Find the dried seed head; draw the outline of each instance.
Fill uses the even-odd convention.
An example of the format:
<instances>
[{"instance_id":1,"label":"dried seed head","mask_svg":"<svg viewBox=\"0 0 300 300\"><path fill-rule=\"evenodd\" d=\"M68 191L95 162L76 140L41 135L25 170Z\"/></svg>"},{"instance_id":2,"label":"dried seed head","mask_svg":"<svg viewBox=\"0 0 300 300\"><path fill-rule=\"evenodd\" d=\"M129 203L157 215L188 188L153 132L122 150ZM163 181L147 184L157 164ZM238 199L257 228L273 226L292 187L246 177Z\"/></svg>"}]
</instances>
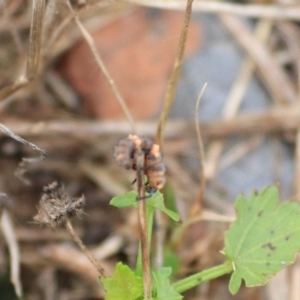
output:
<instances>
[{"instance_id":1,"label":"dried seed head","mask_svg":"<svg viewBox=\"0 0 300 300\"><path fill-rule=\"evenodd\" d=\"M148 177L146 185L148 191L149 189L152 193L158 189L162 189L166 181L165 176L166 168L162 160L162 156L160 152L160 148L158 144L154 144L152 140L143 136L133 135L129 135L128 137L120 140L116 146L114 156L118 164L128 169L132 169L138 172L135 159L137 149L141 149L144 154L145 161L144 164L144 174Z\"/></svg>"},{"instance_id":2,"label":"dried seed head","mask_svg":"<svg viewBox=\"0 0 300 300\"><path fill-rule=\"evenodd\" d=\"M84 196L77 198L71 198L65 191L64 187L56 182L54 182L43 188L44 192L39 203L38 210L38 214L33 218L37 223L44 224L53 228L54 228L58 225L65 223L67 219L71 217L75 214L80 215L82 212L82 207L84 206L85 202Z\"/></svg>"}]
</instances>

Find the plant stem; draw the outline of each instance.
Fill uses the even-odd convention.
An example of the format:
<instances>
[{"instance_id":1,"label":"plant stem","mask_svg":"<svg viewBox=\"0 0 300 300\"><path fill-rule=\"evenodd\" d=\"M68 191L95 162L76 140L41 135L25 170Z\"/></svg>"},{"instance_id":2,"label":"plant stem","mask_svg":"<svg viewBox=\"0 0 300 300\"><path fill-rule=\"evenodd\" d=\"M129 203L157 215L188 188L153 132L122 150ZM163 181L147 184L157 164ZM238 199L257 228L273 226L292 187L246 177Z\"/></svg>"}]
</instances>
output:
<instances>
[{"instance_id":1,"label":"plant stem","mask_svg":"<svg viewBox=\"0 0 300 300\"><path fill-rule=\"evenodd\" d=\"M106 278L105 272L104 270L97 261L84 244L75 232L73 228L72 224L69 219L67 219L65 225L65 227L66 229L73 239L84 253L90 261L95 267L98 271L100 275L100 277L105 278Z\"/></svg>"},{"instance_id":2,"label":"plant stem","mask_svg":"<svg viewBox=\"0 0 300 300\"><path fill-rule=\"evenodd\" d=\"M203 283L222 276L223 275L230 273L234 270L230 261L226 261L226 262L222 264L203 271L190 276L183 279L173 284L173 286L176 291L176 292L181 293L199 285Z\"/></svg>"},{"instance_id":3,"label":"plant stem","mask_svg":"<svg viewBox=\"0 0 300 300\"><path fill-rule=\"evenodd\" d=\"M152 236L153 223L154 217L154 212L155 210L150 206L148 204L146 207L147 223L148 241L149 252L150 252L150 248ZM141 276L142 276L143 273L142 260L141 243L139 246L137 262L136 267L136 272L135 270L136 275ZM145 201L146 203L147 204L149 202Z\"/></svg>"},{"instance_id":4,"label":"plant stem","mask_svg":"<svg viewBox=\"0 0 300 300\"><path fill-rule=\"evenodd\" d=\"M138 133L136 125L124 99L121 94L115 82L112 78L102 58L92 37L82 24L78 16L71 5L71 1L68 0L67 3L68 6L73 15L75 22L82 34L92 53L99 68L102 72L106 80L123 111L124 114L135 133Z\"/></svg>"},{"instance_id":5,"label":"plant stem","mask_svg":"<svg viewBox=\"0 0 300 300\"><path fill-rule=\"evenodd\" d=\"M164 100L164 106L159 119L156 135L156 141L160 146L161 152L163 149L163 130L165 126L170 110L173 104L177 85L182 65L183 61L184 52L187 38L189 26L192 10L192 6L193 0L187 0L185 12L184 23L181 32L180 39L177 51L176 58L174 63L172 72L169 80L167 89Z\"/></svg>"},{"instance_id":6,"label":"plant stem","mask_svg":"<svg viewBox=\"0 0 300 300\"><path fill-rule=\"evenodd\" d=\"M137 168L137 175L138 197L139 201L138 206L138 213L140 229L141 253L143 274L144 296L145 299L150 299L152 295L151 275L150 260L148 237L147 206L145 199L145 193L144 170L144 166L145 158L143 150L139 147L136 152L136 155L135 159Z\"/></svg>"}]
</instances>

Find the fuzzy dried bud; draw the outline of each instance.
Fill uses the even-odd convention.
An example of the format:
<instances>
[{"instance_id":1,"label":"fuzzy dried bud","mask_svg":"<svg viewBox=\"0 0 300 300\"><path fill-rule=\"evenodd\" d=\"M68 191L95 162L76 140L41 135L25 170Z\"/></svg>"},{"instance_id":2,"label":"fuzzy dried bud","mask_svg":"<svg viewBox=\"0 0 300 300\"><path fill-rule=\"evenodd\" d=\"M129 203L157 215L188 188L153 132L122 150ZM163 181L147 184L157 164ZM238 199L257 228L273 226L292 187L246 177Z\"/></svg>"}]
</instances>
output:
<instances>
[{"instance_id":1,"label":"fuzzy dried bud","mask_svg":"<svg viewBox=\"0 0 300 300\"><path fill-rule=\"evenodd\" d=\"M54 228L58 225L64 224L67 220L69 218L76 214L76 215L80 215L82 212L82 208L85 203L85 199L83 195L79 198L71 198L65 191L64 187L56 182L54 182L43 188L43 194L39 203L38 210L38 214L33 218L37 223L44 224L53 228Z\"/></svg>"},{"instance_id":2,"label":"fuzzy dried bud","mask_svg":"<svg viewBox=\"0 0 300 300\"><path fill-rule=\"evenodd\" d=\"M147 177L146 190L151 194L158 189L162 189L165 184L166 180L165 176L166 168L165 164L163 163L159 145L154 144L152 140L143 136L133 135L129 135L127 138L121 139L118 143L115 148L114 157L117 163L127 169L132 169L138 172L136 159L136 155L138 148L142 151L144 155L144 173Z\"/></svg>"}]
</instances>

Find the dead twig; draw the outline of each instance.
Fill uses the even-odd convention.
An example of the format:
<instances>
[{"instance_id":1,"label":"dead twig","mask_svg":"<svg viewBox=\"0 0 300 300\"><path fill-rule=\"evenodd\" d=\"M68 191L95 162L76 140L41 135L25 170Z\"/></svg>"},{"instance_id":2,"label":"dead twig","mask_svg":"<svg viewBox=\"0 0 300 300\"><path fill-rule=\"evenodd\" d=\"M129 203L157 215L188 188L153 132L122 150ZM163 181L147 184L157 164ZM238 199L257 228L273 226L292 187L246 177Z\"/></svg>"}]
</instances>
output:
<instances>
[{"instance_id":1,"label":"dead twig","mask_svg":"<svg viewBox=\"0 0 300 300\"><path fill-rule=\"evenodd\" d=\"M136 172L137 177L138 197L139 201L138 206L138 210L140 233L141 250L142 258L143 275L144 291L144 298L149 300L152 296L151 272L150 259L150 252L148 239L147 218L147 211L145 197L145 186L144 173L145 155L142 149L140 147L136 150L135 159L137 170L137 174Z\"/></svg>"},{"instance_id":2,"label":"dead twig","mask_svg":"<svg viewBox=\"0 0 300 300\"><path fill-rule=\"evenodd\" d=\"M10 270L11 276L10 274L12 284L14 285L15 290L18 297L22 297L23 292L22 291L22 286L20 276L20 254L19 247L15 234L11 218L7 210L4 208L2 213L2 217L0 217L0 225L5 239L7 244L10 256Z\"/></svg>"},{"instance_id":3,"label":"dead twig","mask_svg":"<svg viewBox=\"0 0 300 300\"><path fill-rule=\"evenodd\" d=\"M74 230L70 220L68 218L65 223L65 227L68 232L73 239L82 251L87 257L94 266L98 271L101 277L104 278L106 277L104 269L102 268L98 262L94 257L83 243Z\"/></svg>"},{"instance_id":4,"label":"dead twig","mask_svg":"<svg viewBox=\"0 0 300 300\"><path fill-rule=\"evenodd\" d=\"M31 149L36 151L39 152L40 156L36 157L26 158L22 158L22 162L19 165L19 166L15 172L15 175L22 180L22 181L27 184L31 184L30 183L24 176L25 171L26 172L28 165L29 164L42 160L48 156L47 152L43 150L34 144L24 139L17 135L13 132L6 126L0 123L0 131L1 131L15 140L23 144Z\"/></svg>"},{"instance_id":5,"label":"dead twig","mask_svg":"<svg viewBox=\"0 0 300 300\"><path fill-rule=\"evenodd\" d=\"M0 123L0 130L10 137L19 142L32 149L40 153L42 157L46 157L47 156L47 152L43 150L34 144L22 138L9 129L8 127ZM31 161L33 159L29 159L25 158L23 160L27 161Z\"/></svg>"},{"instance_id":6,"label":"dead twig","mask_svg":"<svg viewBox=\"0 0 300 300\"><path fill-rule=\"evenodd\" d=\"M82 242L78 236L73 229L70 219L73 215L78 215L82 213L82 209L85 203L85 200L83 196L79 198L72 198L65 192L64 187L56 182L55 182L45 187L44 188L44 192L40 200L38 208L38 213L33 219L39 224L43 224L48 226L54 228L59 225L63 224L70 235L90 261L98 271L101 277L106 277L104 269L100 265Z\"/></svg>"},{"instance_id":7,"label":"dead twig","mask_svg":"<svg viewBox=\"0 0 300 300\"><path fill-rule=\"evenodd\" d=\"M239 4L224 2L215 1L211 1L195 0L193 7L194 11L213 13L219 13L224 12L246 17L261 18L265 18L281 20L285 19L296 20L300 20L300 6L296 4L292 5L268 4L270 5L248 4ZM126 3L132 3L140 5L165 9L185 10L185 1L179 0L163 0L165 1L157 0L126 0ZM96 0L97 3L99 0Z\"/></svg>"},{"instance_id":8,"label":"dead twig","mask_svg":"<svg viewBox=\"0 0 300 300\"><path fill-rule=\"evenodd\" d=\"M251 57L246 58L241 67L238 75L228 94L223 110L223 119L230 119L234 117L237 113L241 104L243 103L245 93L251 79L256 68L256 64ZM220 141L215 141L211 143L207 151L207 157L206 172L205 177L209 180L213 178L217 170L217 166L222 152L225 145L225 141L224 140ZM258 42L263 43L267 40L273 27L273 22L269 20L260 20L256 26L255 34L254 35Z\"/></svg>"},{"instance_id":9,"label":"dead twig","mask_svg":"<svg viewBox=\"0 0 300 300\"><path fill-rule=\"evenodd\" d=\"M206 181L205 173L206 175L205 169L206 163L205 159L205 155L203 141L201 135L200 128L199 123L200 125L199 118L199 109L200 101L202 97L207 84L205 84L199 94L196 105L195 114L195 123L197 135L197 139L199 148L201 169L200 170L200 185L199 194L195 202L194 202L190 211L190 216L195 215L200 212L204 194Z\"/></svg>"},{"instance_id":10,"label":"dead twig","mask_svg":"<svg viewBox=\"0 0 300 300\"><path fill-rule=\"evenodd\" d=\"M298 105L292 105L284 108L276 108L260 113L247 113L241 114L229 120L222 120L210 122L202 122L200 125L203 138L225 138L229 136L252 134L278 133L282 133L286 131L295 131L300 125L300 111ZM31 122L20 119L16 120L7 118L3 120L16 134L26 136L38 136L40 137L54 135L58 135L62 136L69 135L78 136L87 138L110 134L116 134L125 135L130 133L131 127L128 122L116 121L71 121L67 120L63 121L58 120L45 122ZM184 136L194 131L194 124L181 121L170 121L166 124L165 131L166 138L176 138ZM156 126L156 122L137 122L140 129L141 133L148 136L152 136L155 131Z\"/></svg>"},{"instance_id":11,"label":"dead twig","mask_svg":"<svg viewBox=\"0 0 300 300\"><path fill-rule=\"evenodd\" d=\"M19 79L14 83L3 88L0 92L0 102L6 99L17 91L26 86L28 86L31 81L34 80L38 71L40 54L41 48L41 42L43 23L43 19L45 4L45 0L34 0L33 3L32 19L31 20L30 33L26 71L25 75L21 75Z\"/></svg>"},{"instance_id":12,"label":"dead twig","mask_svg":"<svg viewBox=\"0 0 300 300\"><path fill-rule=\"evenodd\" d=\"M183 61L183 57L185 48L189 25L192 11L192 6L193 0L188 0L186 5L185 16L182 30L181 32L179 44L176 57L170 79L168 85L164 100L164 106L159 120L157 129L156 134L156 142L160 147L162 153L163 151L163 130L169 114L171 108L173 104L176 89Z\"/></svg>"},{"instance_id":13,"label":"dead twig","mask_svg":"<svg viewBox=\"0 0 300 300\"><path fill-rule=\"evenodd\" d=\"M278 104L282 105L290 103L296 103L297 97L295 90L288 77L284 71L280 67L269 51L259 43L244 23L238 17L223 13L219 15L220 19L225 26L235 38L239 44L255 62L260 73L262 79L272 99Z\"/></svg>"},{"instance_id":14,"label":"dead twig","mask_svg":"<svg viewBox=\"0 0 300 300\"><path fill-rule=\"evenodd\" d=\"M71 4L69 0L66 1L66 2L72 14L76 24L81 32L91 51L95 59L98 66L102 72L108 83L111 88L111 89L123 111L127 119L135 133L138 133L138 131L134 121L129 110L125 101L121 95L121 94L114 81L110 75L99 53L92 37L91 36L84 27L80 21L78 16L74 10L73 9Z\"/></svg>"},{"instance_id":15,"label":"dead twig","mask_svg":"<svg viewBox=\"0 0 300 300\"><path fill-rule=\"evenodd\" d=\"M30 80L34 79L38 71L39 62L41 47L41 43L43 27L43 20L45 5L45 0L33 0L33 10L32 14L30 34L29 41L28 56L27 60L26 75L27 79Z\"/></svg>"}]
</instances>

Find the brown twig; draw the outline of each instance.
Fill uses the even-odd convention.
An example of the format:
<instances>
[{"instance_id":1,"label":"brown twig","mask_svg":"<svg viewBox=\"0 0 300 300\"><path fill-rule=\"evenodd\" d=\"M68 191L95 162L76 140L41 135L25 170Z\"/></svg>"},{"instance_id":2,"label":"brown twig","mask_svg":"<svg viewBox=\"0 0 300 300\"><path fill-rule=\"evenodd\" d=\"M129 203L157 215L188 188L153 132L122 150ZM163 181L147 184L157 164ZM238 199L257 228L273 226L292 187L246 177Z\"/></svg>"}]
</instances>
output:
<instances>
[{"instance_id":1,"label":"brown twig","mask_svg":"<svg viewBox=\"0 0 300 300\"><path fill-rule=\"evenodd\" d=\"M179 44L176 57L170 79L168 85L164 100L164 106L159 120L157 129L156 134L156 142L160 147L162 153L163 151L163 133L164 127L166 122L171 108L173 104L176 89L183 61L183 57L185 48L189 25L192 11L192 6L193 0L188 0L186 5L185 16L182 30L181 32Z\"/></svg>"},{"instance_id":2,"label":"brown twig","mask_svg":"<svg viewBox=\"0 0 300 300\"><path fill-rule=\"evenodd\" d=\"M71 222L68 218L65 223L65 227L68 232L73 239L79 247L87 257L94 266L98 271L101 277L105 278L106 277L104 269L103 269L94 257L83 243L74 230Z\"/></svg>"},{"instance_id":3,"label":"brown twig","mask_svg":"<svg viewBox=\"0 0 300 300\"><path fill-rule=\"evenodd\" d=\"M240 69L238 76L231 88L227 97L223 110L223 119L230 119L234 117L237 113L241 104L244 99L244 95L255 70L256 65L252 58L248 57L243 63ZM217 166L222 152L225 145L225 140L215 141L216 142L211 143L207 151L206 178L211 179L214 177L217 170ZM264 43L268 37L273 26L273 22L269 20L260 20L256 26L255 35L258 42Z\"/></svg>"},{"instance_id":4,"label":"brown twig","mask_svg":"<svg viewBox=\"0 0 300 300\"><path fill-rule=\"evenodd\" d=\"M204 149L203 141L201 135L199 123L199 109L200 101L206 88L207 84L205 84L199 94L196 105L195 114L195 124L197 135L197 139L199 148L200 158L200 162L201 166L200 171L200 187L198 196L195 202L194 202L190 211L191 216L195 215L200 212L204 194L206 182L205 173L205 165L206 165Z\"/></svg>"},{"instance_id":5,"label":"brown twig","mask_svg":"<svg viewBox=\"0 0 300 300\"><path fill-rule=\"evenodd\" d=\"M23 55L24 53L24 46L23 46L21 38L20 33L15 27L14 24L11 19L11 13L13 13L9 10L5 9L3 11L3 18L2 18L5 22L5 23L10 25L8 29L9 33L10 32L19 55Z\"/></svg>"},{"instance_id":6,"label":"brown twig","mask_svg":"<svg viewBox=\"0 0 300 300\"><path fill-rule=\"evenodd\" d=\"M26 70L26 77L30 80L34 79L38 71L39 61L41 48L41 44L43 25L43 20L45 5L46 0L33 0L33 9L31 23L29 42L28 55Z\"/></svg>"},{"instance_id":7,"label":"brown twig","mask_svg":"<svg viewBox=\"0 0 300 300\"><path fill-rule=\"evenodd\" d=\"M11 282L13 283L16 293L18 297L22 297L23 292L22 291L22 286L20 276L20 254L18 242L17 242L16 238L11 219L7 210L3 209L2 215L0 218L0 225L7 244L9 250L10 256L10 262Z\"/></svg>"},{"instance_id":8,"label":"brown twig","mask_svg":"<svg viewBox=\"0 0 300 300\"><path fill-rule=\"evenodd\" d=\"M67 270L74 273L79 274L86 280L90 282L99 286L98 272L92 264L90 264L88 259L85 254L81 251L69 245L63 244L52 243L37 249L40 255L37 255L37 253L28 253L25 249L22 258L22 263L28 265L34 266L38 266L42 265L49 264L53 267L58 267L64 270ZM107 263L104 268L108 269L111 267Z\"/></svg>"},{"instance_id":9,"label":"brown twig","mask_svg":"<svg viewBox=\"0 0 300 300\"><path fill-rule=\"evenodd\" d=\"M18 80L12 84L8 85L0 91L0 102L5 100L19 90L27 86L35 78L38 71L39 62L41 47L41 40L43 24L43 19L45 4L45 0L33 0L33 8L31 21L29 42L27 62L25 75L21 75Z\"/></svg>"},{"instance_id":10,"label":"brown twig","mask_svg":"<svg viewBox=\"0 0 300 300\"><path fill-rule=\"evenodd\" d=\"M23 75L17 80L12 84L5 87L0 90L0 102L3 101L4 101L9 97L22 88L28 85L29 84L29 80Z\"/></svg>"},{"instance_id":11,"label":"brown twig","mask_svg":"<svg viewBox=\"0 0 300 300\"><path fill-rule=\"evenodd\" d=\"M219 13L224 12L234 14L241 16L259 18L279 19L283 19L300 20L300 8L298 4L291 5L269 4L271 5L248 4L240 4L224 2L215 1L211 1L195 0L193 7L193 10L196 11L214 13ZM165 1L157 0L126 0L126 2L152 7L166 9L185 10L185 1L179 0L163 0Z\"/></svg>"},{"instance_id":12,"label":"brown twig","mask_svg":"<svg viewBox=\"0 0 300 300\"><path fill-rule=\"evenodd\" d=\"M121 94L114 81L110 75L98 51L93 39L86 29L84 27L80 21L78 16L74 10L73 9L71 4L69 0L66 1L66 2L72 14L76 24L81 32L91 51L95 59L98 66L102 72L110 87L117 100L123 111L127 119L135 133L138 133L138 131L135 123L127 106L125 101L121 95Z\"/></svg>"},{"instance_id":13,"label":"brown twig","mask_svg":"<svg viewBox=\"0 0 300 300\"><path fill-rule=\"evenodd\" d=\"M144 171L145 155L140 147L136 150L135 159L137 167L137 177L138 197L139 201L138 206L138 211L140 230L141 249L142 257L143 276L144 290L144 298L149 300L152 296L151 272L150 259L150 255L148 239L147 220L146 201L144 201L145 197L145 192Z\"/></svg>"},{"instance_id":14,"label":"brown twig","mask_svg":"<svg viewBox=\"0 0 300 300\"><path fill-rule=\"evenodd\" d=\"M34 217L34 221L39 224L43 224L53 228L57 227L59 225L63 224L70 235L98 271L101 277L106 277L104 270L92 255L80 239L73 229L70 219L73 215L80 215L80 214L85 203L84 195L78 198L71 198L66 192L63 186L57 183L58 182L54 182L44 187L42 196L39 202L38 213Z\"/></svg>"},{"instance_id":15,"label":"brown twig","mask_svg":"<svg viewBox=\"0 0 300 300\"><path fill-rule=\"evenodd\" d=\"M233 146L227 154L226 152L220 161L220 163L218 169L219 172L223 171L230 166L240 160L248 154L259 146L264 140L264 136L260 135L256 136L256 135L252 137L251 137L240 143L238 143L234 146Z\"/></svg>"},{"instance_id":16,"label":"brown twig","mask_svg":"<svg viewBox=\"0 0 300 300\"><path fill-rule=\"evenodd\" d=\"M239 44L255 62L260 73L262 79L267 89L271 96L271 99L279 104L296 103L297 99L296 93L294 88L286 74L280 67L269 51L259 43L244 23L238 17L224 13L219 16L221 21L235 38Z\"/></svg>"},{"instance_id":17,"label":"brown twig","mask_svg":"<svg viewBox=\"0 0 300 300\"><path fill-rule=\"evenodd\" d=\"M300 111L298 105L292 105L284 108L277 108L271 109L265 112L255 113L245 113L233 118L229 120L222 120L210 122L202 122L200 125L203 138L225 138L229 136L252 134L261 134L275 132L279 133L296 130L300 125ZM130 133L131 128L128 122L98 121L71 121L67 120L63 121L58 120L45 122L32 122L20 119L3 118L3 122L16 134L24 136L50 136L57 135L64 136L68 135L79 136L82 138L89 138L96 136L111 134L118 134L122 135ZM194 124L181 121L170 121L166 124L165 131L165 135L169 138L173 138L185 136L194 131ZM142 134L152 136L156 126L156 122L137 122Z\"/></svg>"}]
</instances>

